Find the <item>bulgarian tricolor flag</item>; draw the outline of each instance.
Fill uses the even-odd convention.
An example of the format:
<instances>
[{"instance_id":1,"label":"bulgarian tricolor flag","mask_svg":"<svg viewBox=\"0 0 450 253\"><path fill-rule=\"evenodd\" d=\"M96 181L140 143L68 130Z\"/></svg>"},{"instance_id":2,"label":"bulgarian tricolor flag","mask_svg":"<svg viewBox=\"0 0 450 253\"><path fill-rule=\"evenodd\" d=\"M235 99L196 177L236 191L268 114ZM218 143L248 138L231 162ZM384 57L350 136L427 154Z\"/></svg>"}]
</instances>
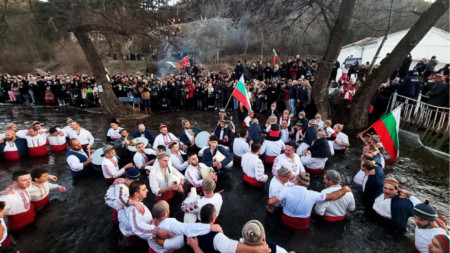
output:
<instances>
[{"instance_id":1,"label":"bulgarian tricolor flag","mask_svg":"<svg viewBox=\"0 0 450 253\"><path fill-rule=\"evenodd\" d=\"M173 67L179 69L183 68L183 65L181 63L177 62L173 62L167 61L167 63L171 65Z\"/></svg>"},{"instance_id":2,"label":"bulgarian tricolor flag","mask_svg":"<svg viewBox=\"0 0 450 253\"><path fill-rule=\"evenodd\" d=\"M276 49L273 49L273 53L274 57L273 59L273 63L274 65L276 61L278 57L278 56L275 50Z\"/></svg>"},{"instance_id":3,"label":"bulgarian tricolor flag","mask_svg":"<svg viewBox=\"0 0 450 253\"><path fill-rule=\"evenodd\" d=\"M399 142L398 135L401 113L401 107L397 107L392 111L373 124L372 127L375 131L380 137L380 141L381 141L385 149L391 157L391 160L394 161L397 159L399 152Z\"/></svg>"},{"instance_id":4,"label":"bulgarian tricolor flag","mask_svg":"<svg viewBox=\"0 0 450 253\"><path fill-rule=\"evenodd\" d=\"M253 115L253 110L252 110L250 101L246 88L243 75L241 75L240 79L233 92L232 95L234 97L246 107L251 114L252 117Z\"/></svg>"}]
</instances>

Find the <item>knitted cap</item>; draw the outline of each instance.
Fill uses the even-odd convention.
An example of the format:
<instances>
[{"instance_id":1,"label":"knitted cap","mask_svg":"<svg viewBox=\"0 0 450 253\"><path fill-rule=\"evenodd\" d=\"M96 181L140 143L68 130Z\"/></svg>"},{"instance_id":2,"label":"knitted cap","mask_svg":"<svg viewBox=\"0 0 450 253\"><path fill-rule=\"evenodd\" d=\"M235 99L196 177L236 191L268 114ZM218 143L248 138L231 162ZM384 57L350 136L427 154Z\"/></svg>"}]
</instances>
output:
<instances>
[{"instance_id":1,"label":"knitted cap","mask_svg":"<svg viewBox=\"0 0 450 253\"><path fill-rule=\"evenodd\" d=\"M435 209L430 205L429 204L429 200L427 200L423 203L418 204L414 207L413 212L414 215L426 220L433 221L435 221L437 218L437 213Z\"/></svg>"},{"instance_id":2,"label":"knitted cap","mask_svg":"<svg viewBox=\"0 0 450 253\"><path fill-rule=\"evenodd\" d=\"M210 178L204 178L202 182L202 186L203 190L209 191L213 191L216 187L216 184L214 180Z\"/></svg>"},{"instance_id":3,"label":"knitted cap","mask_svg":"<svg viewBox=\"0 0 450 253\"><path fill-rule=\"evenodd\" d=\"M384 184L390 184L396 187L397 189L399 185L399 183L396 179L392 177L389 177L385 179L383 183Z\"/></svg>"},{"instance_id":4,"label":"knitted cap","mask_svg":"<svg viewBox=\"0 0 450 253\"><path fill-rule=\"evenodd\" d=\"M244 226L242 230L242 237L244 238L244 242L248 245L253 246L260 245L263 241L265 238L265 231L263 225L257 220L252 220L247 222Z\"/></svg>"},{"instance_id":5,"label":"knitted cap","mask_svg":"<svg viewBox=\"0 0 450 253\"><path fill-rule=\"evenodd\" d=\"M125 178L132 179L132 180L136 180L140 179L140 171L138 169L134 168L129 168L131 169L126 170L125 174Z\"/></svg>"},{"instance_id":6,"label":"knitted cap","mask_svg":"<svg viewBox=\"0 0 450 253\"><path fill-rule=\"evenodd\" d=\"M310 174L306 172L303 172L301 173L296 176L296 180L298 180L301 184L305 186L309 186L310 182Z\"/></svg>"},{"instance_id":7,"label":"knitted cap","mask_svg":"<svg viewBox=\"0 0 450 253\"><path fill-rule=\"evenodd\" d=\"M317 134L318 137L326 137L327 136L327 132L326 134L325 130L321 129L323 130L320 130Z\"/></svg>"},{"instance_id":8,"label":"knitted cap","mask_svg":"<svg viewBox=\"0 0 450 253\"><path fill-rule=\"evenodd\" d=\"M340 183L341 182L341 178L339 172L338 172L335 170L327 170L326 173L327 178L332 181L336 183Z\"/></svg>"},{"instance_id":9,"label":"knitted cap","mask_svg":"<svg viewBox=\"0 0 450 253\"><path fill-rule=\"evenodd\" d=\"M436 235L435 237L438 241L444 253L445 252L449 252L450 248L449 249L449 244L450 244L448 235L444 234L439 234L441 235Z\"/></svg>"}]
</instances>

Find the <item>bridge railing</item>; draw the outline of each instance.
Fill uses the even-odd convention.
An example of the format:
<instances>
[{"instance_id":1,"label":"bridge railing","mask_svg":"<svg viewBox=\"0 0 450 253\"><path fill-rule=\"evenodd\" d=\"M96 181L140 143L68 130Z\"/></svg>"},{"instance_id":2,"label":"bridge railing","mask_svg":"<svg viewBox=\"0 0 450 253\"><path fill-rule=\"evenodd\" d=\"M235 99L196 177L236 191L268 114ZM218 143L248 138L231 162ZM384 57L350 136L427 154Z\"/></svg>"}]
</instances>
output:
<instances>
[{"instance_id":1,"label":"bridge railing","mask_svg":"<svg viewBox=\"0 0 450 253\"><path fill-rule=\"evenodd\" d=\"M402 113L401 111L402 120L411 123L417 127L421 127L435 131L439 131L443 130L448 131L450 127L450 123L449 119L450 113L450 108L434 106L421 101L424 96L420 92L417 99L413 99L405 96L399 95L396 91L391 98L388 108L389 111L401 105L402 105Z\"/></svg>"}]
</instances>

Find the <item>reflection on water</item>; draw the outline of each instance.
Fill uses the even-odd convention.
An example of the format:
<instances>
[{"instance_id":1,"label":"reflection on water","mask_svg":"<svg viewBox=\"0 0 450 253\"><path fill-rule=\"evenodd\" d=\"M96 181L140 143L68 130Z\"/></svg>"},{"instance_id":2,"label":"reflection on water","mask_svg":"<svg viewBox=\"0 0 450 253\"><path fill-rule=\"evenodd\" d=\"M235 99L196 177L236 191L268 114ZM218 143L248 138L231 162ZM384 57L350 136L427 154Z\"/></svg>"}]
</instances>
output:
<instances>
[{"instance_id":1,"label":"reflection on water","mask_svg":"<svg viewBox=\"0 0 450 253\"><path fill-rule=\"evenodd\" d=\"M111 220L111 209L105 205L103 197L107 189L100 173L93 174L90 178L74 181L65 165L65 153L56 153L40 159L29 159L13 162L1 161L0 166L0 187L4 188L11 183L11 175L13 171L22 168L30 170L35 167L46 166L51 173L59 177L58 183L67 187L66 193L52 192L50 205L38 212L36 222L14 236L21 252L125 252L120 246L120 233ZM268 240L276 242L284 248L298 252L413 252L413 222L411 218L409 232L404 235L395 235L381 227L365 215L360 199L362 194L358 187L353 186L357 209L348 216L348 221L330 225L313 216L310 232L305 235L295 235L284 229L279 223L280 215L266 213L264 206L268 195L268 182L263 189L258 190L242 183L243 172L237 167L229 175L219 180L217 190L224 189L223 197L224 203L221 213L220 222L226 234L233 239L241 237L242 226L250 219L259 219L265 226ZM448 215L449 196L448 192L449 182L448 161L433 155L425 148L419 147L419 143L401 133L401 147L399 160L392 170L402 183L403 187L411 191L422 200L429 199L439 212ZM39 108L12 106L1 106L0 129L2 133L9 123L17 123L21 129L35 120L45 122L47 128L56 125L64 126L67 116L79 121L86 129L90 130L96 139L96 147L100 147L104 141L111 118L103 114L83 112L72 108ZM191 123L209 131L213 130L217 121L217 114L213 112L179 112L181 113L160 114L140 120L120 122L130 132L136 131L139 123L144 123L156 136L160 123L167 124L171 132L178 136L182 129L181 120L186 117ZM350 134L352 147L345 156L331 157L326 168L339 170L345 185L351 183L352 176L358 171L362 144ZM178 195L172 203L171 214L180 220L184 217L179 207L183 197ZM313 178L310 188L318 191L325 187L321 178ZM153 196L150 192L144 203L151 208L154 203ZM266 168L266 173L270 173L270 168Z\"/></svg>"}]
</instances>

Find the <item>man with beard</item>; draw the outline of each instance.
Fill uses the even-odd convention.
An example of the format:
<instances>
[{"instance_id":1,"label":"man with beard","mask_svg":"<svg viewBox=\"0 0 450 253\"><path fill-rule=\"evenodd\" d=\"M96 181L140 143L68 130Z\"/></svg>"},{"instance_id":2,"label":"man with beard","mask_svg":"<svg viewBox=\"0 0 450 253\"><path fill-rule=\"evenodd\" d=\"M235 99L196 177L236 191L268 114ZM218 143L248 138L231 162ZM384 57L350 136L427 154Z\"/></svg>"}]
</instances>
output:
<instances>
[{"instance_id":1,"label":"man with beard","mask_svg":"<svg viewBox=\"0 0 450 253\"><path fill-rule=\"evenodd\" d=\"M272 171L273 175L275 176L277 175L277 171L284 167L290 170L290 171L294 177L300 173L305 171L300 158L295 152L295 144L292 142L290 142L285 144L285 153L280 155L275 159L273 164Z\"/></svg>"},{"instance_id":2,"label":"man with beard","mask_svg":"<svg viewBox=\"0 0 450 253\"><path fill-rule=\"evenodd\" d=\"M70 140L70 150L67 152L66 157L66 161L71 171L72 176L75 177L83 175L89 172L92 168L92 158L88 156L82 148L82 146L79 140L74 138Z\"/></svg>"},{"instance_id":3,"label":"man with beard","mask_svg":"<svg viewBox=\"0 0 450 253\"><path fill-rule=\"evenodd\" d=\"M133 157L132 153L128 150L128 146L130 141L132 138L129 134L126 129L122 129L119 131L120 137L114 141L114 148L116 151L117 155L120 159L119 163L122 165L132 162Z\"/></svg>"},{"instance_id":4,"label":"man with beard","mask_svg":"<svg viewBox=\"0 0 450 253\"><path fill-rule=\"evenodd\" d=\"M157 136L156 137L153 144L153 149L157 150L156 149L159 145L163 145L166 147L173 141L179 141L177 137L175 137L172 133L168 133L168 130L166 125L162 124L161 125L159 129L160 130L160 134ZM167 151L170 155L170 150L168 150Z\"/></svg>"},{"instance_id":5,"label":"man with beard","mask_svg":"<svg viewBox=\"0 0 450 253\"><path fill-rule=\"evenodd\" d=\"M17 137L25 138L27 141L28 150L30 157L34 158L39 157L46 156L48 153L46 143L47 145L47 141L48 133L44 133L40 134L39 132L39 128L36 126L31 126L28 130L27 134L24 136L19 136Z\"/></svg>"},{"instance_id":6,"label":"man with beard","mask_svg":"<svg viewBox=\"0 0 450 253\"><path fill-rule=\"evenodd\" d=\"M441 234L448 234L448 230L446 226L446 219L444 216L438 215L435 209L430 205L428 200L426 200L425 203L421 203L416 205L413 210L414 220L417 226L415 229L415 236L414 245L417 252L424 253L428 253L428 245L431 244L434 237Z\"/></svg>"},{"instance_id":7,"label":"man with beard","mask_svg":"<svg viewBox=\"0 0 450 253\"><path fill-rule=\"evenodd\" d=\"M0 155L6 160L17 160L28 155L28 152L27 143L25 139L16 137L16 133L12 130L7 130L5 133L5 137L4 139L0 139Z\"/></svg>"},{"instance_id":8,"label":"man with beard","mask_svg":"<svg viewBox=\"0 0 450 253\"><path fill-rule=\"evenodd\" d=\"M150 144L153 144L154 140L154 138L151 131L146 129L144 124L139 124L138 128L139 129L132 134L133 138L143 137L147 139Z\"/></svg>"},{"instance_id":9,"label":"man with beard","mask_svg":"<svg viewBox=\"0 0 450 253\"><path fill-rule=\"evenodd\" d=\"M203 130L195 126L191 126L190 121L185 119L183 120L182 121L182 125L184 128L182 132L180 134L180 141L184 144L184 148L187 149L195 149L195 138L196 134L197 134Z\"/></svg>"}]
</instances>

